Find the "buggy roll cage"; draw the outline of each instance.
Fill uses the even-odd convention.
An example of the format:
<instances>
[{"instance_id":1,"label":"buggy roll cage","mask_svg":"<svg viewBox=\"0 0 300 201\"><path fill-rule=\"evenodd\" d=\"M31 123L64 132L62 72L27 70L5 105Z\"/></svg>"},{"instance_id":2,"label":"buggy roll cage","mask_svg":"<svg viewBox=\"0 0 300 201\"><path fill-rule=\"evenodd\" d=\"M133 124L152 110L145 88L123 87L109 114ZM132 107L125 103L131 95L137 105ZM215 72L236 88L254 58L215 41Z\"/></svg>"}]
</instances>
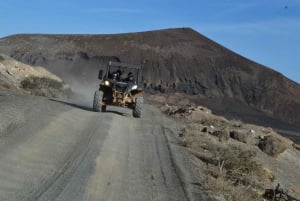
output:
<instances>
[{"instance_id":1,"label":"buggy roll cage","mask_svg":"<svg viewBox=\"0 0 300 201\"><path fill-rule=\"evenodd\" d=\"M141 84L142 78L141 72L142 68L142 65L140 64L134 65L136 64L130 64L118 62L109 61L106 67L106 71L104 77L105 78L107 78L110 72L109 71L110 67L112 66L116 67L120 67L132 69L137 70L136 76L137 76L136 78L137 84ZM100 78L100 71L99 73L99 80Z\"/></svg>"}]
</instances>

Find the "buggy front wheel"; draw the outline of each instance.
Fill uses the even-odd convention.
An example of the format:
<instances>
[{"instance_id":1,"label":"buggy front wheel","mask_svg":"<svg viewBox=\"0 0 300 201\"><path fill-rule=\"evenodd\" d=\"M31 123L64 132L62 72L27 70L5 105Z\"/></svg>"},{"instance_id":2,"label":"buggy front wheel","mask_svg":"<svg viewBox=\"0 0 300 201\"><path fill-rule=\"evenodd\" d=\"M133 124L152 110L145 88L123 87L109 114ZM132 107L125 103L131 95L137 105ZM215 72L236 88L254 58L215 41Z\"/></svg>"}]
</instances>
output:
<instances>
[{"instance_id":1,"label":"buggy front wheel","mask_svg":"<svg viewBox=\"0 0 300 201\"><path fill-rule=\"evenodd\" d=\"M101 91L95 91L94 96L93 105L93 109L95 112L99 112L100 110L103 111L103 107L104 105L102 104L103 92Z\"/></svg>"},{"instance_id":2,"label":"buggy front wheel","mask_svg":"<svg viewBox=\"0 0 300 201\"><path fill-rule=\"evenodd\" d=\"M143 102L143 97L140 96L135 99L135 104L133 110L133 117L139 118L141 117L141 113Z\"/></svg>"}]
</instances>

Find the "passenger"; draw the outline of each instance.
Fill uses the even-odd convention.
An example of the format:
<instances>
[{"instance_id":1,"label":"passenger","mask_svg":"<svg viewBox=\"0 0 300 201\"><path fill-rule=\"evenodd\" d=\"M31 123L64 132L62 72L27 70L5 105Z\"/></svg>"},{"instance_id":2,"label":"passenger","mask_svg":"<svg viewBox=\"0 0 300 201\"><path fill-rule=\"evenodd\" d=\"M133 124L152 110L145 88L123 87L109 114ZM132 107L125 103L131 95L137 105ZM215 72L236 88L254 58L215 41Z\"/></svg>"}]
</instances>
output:
<instances>
[{"instance_id":1,"label":"passenger","mask_svg":"<svg viewBox=\"0 0 300 201\"><path fill-rule=\"evenodd\" d=\"M131 72L129 72L127 78L126 77L125 82L135 82L133 73Z\"/></svg>"}]
</instances>

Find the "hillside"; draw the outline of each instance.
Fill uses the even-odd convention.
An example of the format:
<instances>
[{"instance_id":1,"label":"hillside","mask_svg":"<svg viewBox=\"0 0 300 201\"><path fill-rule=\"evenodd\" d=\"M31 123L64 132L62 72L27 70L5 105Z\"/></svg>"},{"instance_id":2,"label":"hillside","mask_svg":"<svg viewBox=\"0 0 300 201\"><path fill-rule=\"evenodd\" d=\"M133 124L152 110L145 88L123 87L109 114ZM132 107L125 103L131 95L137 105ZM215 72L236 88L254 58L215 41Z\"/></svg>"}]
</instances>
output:
<instances>
[{"instance_id":1,"label":"hillside","mask_svg":"<svg viewBox=\"0 0 300 201\"><path fill-rule=\"evenodd\" d=\"M286 128L293 124L294 129L300 129L300 85L288 79L279 73L245 58L227 49L189 28L183 28L137 33L106 35L15 35L0 39L0 52L5 53L18 60L34 66L44 66L50 71L60 76L75 89L80 88L91 91L97 87L97 70L109 60L118 60L129 63L144 63L144 86L147 91L152 93L181 92L191 95L198 101L210 107L217 112L234 117L236 116L251 122L266 124L273 124L269 118L281 122L275 126Z\"/></svg>"},{"instance_id":2,"label":"hillside","mask_svg":"<svg viewBox=\"0 0 300 201\"><path fill-rule=\"evenodd\" d=\"M297 170L300 168L299 157L300 146L286 138L279 135L273 129L245 123L239 120L229 120L221 116L215 115L207 107L192 105L171 105L167 104L163 105L156 102L157 97L151 97L160 107L164 113L179 122L185 122L185 125L179 134L177 139L178 149L181 147L191 153L190 159L193 163L196 174L198 175L197 186L209 194L216 194L216 200L245 201L261 200L288 201L298 201L300 194L300 175ZM207 200L203 198L201 200Z\"/></svg>"},{"instance_id":3,"label":"hillside","mask_svg":"<svg viewBox=\"0 0 300 201\"><path fill-rule=\"evenodd\" d=\"M36 95L51 97L51 98L56 97L66 97L71 92L70 87L63 82L60 78L41 67L34 68L30 66L17 61L5 55L0 54L0 91L6 91Z\"/></svg>"}]
</instances>

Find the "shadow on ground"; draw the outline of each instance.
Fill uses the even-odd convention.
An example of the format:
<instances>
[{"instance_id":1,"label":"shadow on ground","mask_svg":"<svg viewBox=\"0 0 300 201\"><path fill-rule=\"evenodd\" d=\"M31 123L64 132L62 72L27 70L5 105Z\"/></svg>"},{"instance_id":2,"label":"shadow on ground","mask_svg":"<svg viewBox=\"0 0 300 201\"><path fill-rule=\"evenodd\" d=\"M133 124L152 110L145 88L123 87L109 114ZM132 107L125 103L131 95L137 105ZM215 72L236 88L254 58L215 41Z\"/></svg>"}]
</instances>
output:
<instances>
[{"instance_id":1,"label":"shadow on ground","mask_svg":"<svg viewBox=\"0 0 300 201\"><path fill-rule=\"evenodd\" d=\"M74 107L80 109L87 111L94 112L93 108L86 106L75 103L69 102L68 102L54 99L50 99L48 100L60 103ZM130 115L125 113L114 110L107 110L106 113L111 113L116 114L122 116L130 116Z\"/></svg>"},{"instance_id":2,"label":"shadow on ground","mask_svg":"<svg viewBox=\"0 0 300 201\"><path fill-rule=\"evenodd\" d=\"M54 99L50 99L48 100L60 103L74 107L80 109L88 111L92 111L94 110L90 107L85 106L74 103L63 101Z\"/></svg>"}]
</instances>

